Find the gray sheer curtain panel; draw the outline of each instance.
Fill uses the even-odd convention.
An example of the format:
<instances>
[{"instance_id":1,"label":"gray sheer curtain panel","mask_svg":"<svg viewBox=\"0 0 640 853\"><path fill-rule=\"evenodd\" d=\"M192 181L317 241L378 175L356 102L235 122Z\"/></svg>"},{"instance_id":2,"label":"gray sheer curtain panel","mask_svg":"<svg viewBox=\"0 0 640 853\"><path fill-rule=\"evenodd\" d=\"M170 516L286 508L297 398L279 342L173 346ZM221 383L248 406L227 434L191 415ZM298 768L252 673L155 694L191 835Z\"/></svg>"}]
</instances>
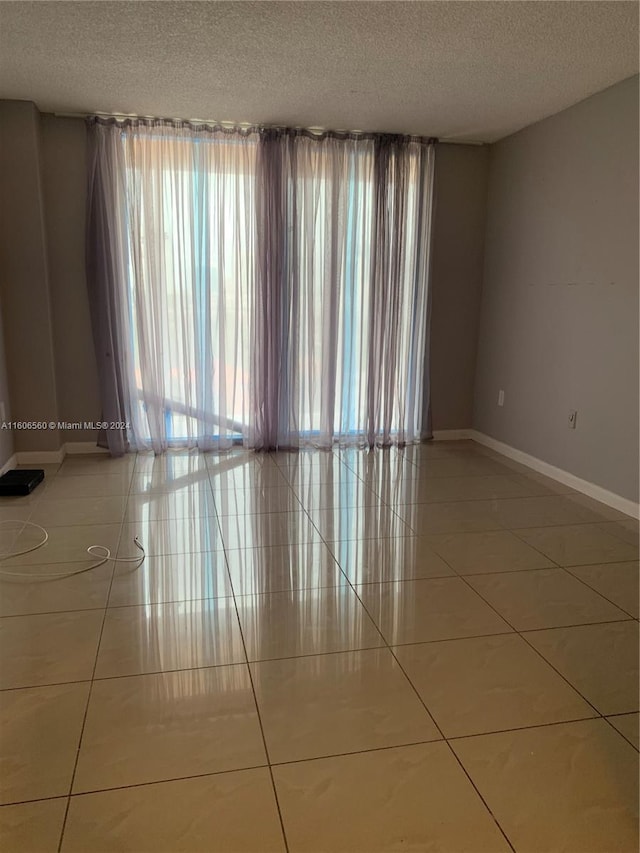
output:
<instances>
[{"instance_id":1,"label":"gray sheer curtain panel","mask_svg":"<svg viewBox=\"0 0 640 853\"><path fill-rule=\"evenodd\" d=\"M261 135L256 164L256 209L257 223L256 310L252 319L253 340L252 369L250 377L252 412L245 440L247 446L257 449L269 449L280 446L281 422L287 410L287 394L288 354L286 344L289 329L290 313L286 250L288 221L287 212L288 188L287 184L286 147L279 132L267 130Z\"/></svg>"},{"instance_id":2,"label":"gray sheer curtain panel","mask_svg":"<svg viewBox=\"0 0 640 853\"><path fill-rule=\"evenodd\" d=\"M251 320L255 315L256 242L255 181L259 133L153 120L95 120L88 126L99 180L94 180L90 206L88 250L90 289L115 302L116 310L106 317L98 311L96 323L101 341L105 322L118 331L111 356L118 371L101 374L103 400L118 395L128 423L127 436L132 449L162 452L170 447L225 448L242 438L251 420L249 395ZM102 209L106 209L108 240L92 225ZM114 373L123 380L117 386L113 380Z\"/></svg>"},{"instance_id":3,"label":"gray sheer curtain panel","mask_svg":"<svg viewBox=\"0 0 640 853\"><path fill-rule=\"evenodd\" d=\"M271 130L262 135L258 162L259 257L258 286L263 313L254 340L259 341L255 374L262 391L253 396L259 407L256 421L259 427L250 444L260 447L332 446L335 442L370 446L412 442L429 436L428 393L429 266L435 146L402 137Z\"/></svg>"},{"instance_id":4,"label":"gray sheer curtain panel","mask_svg":"<svg viewBox=\"0 0 640 853\"><path fill-rule=\"evenodd\" d=\"M226 448L236 441L256 449L404 444L429 437L429 271L435 146L428 140L407 137L258 128L234 129L156 120L92 120L89 125L91 147L87 266L105 420L129 422L129 427L106 436L113 454L130 448L161 452L170 447Z\"/></svg>"},{"instance_id":5,"label":"gray sheer curtain panel","mask_svg":"<svg viewBox=\"0 0 640 853\"><path fill-rule=\"evenodd\" d=\"M95 124L89 126L88 192L86 246L87 281L91 319L102 405L102 421L111 424L123 424L127 423L130 404L128 381L123 368L122 356L126 349L126 320L123 311L126 300L127 275L124 263L126 255L121 211L125 190L125 168L119 147L111 145L109 137L101 134ZM129 442L126 428L113 426L99 433L98 445L109 449L113 457L122 455L128 450Z\"/></svg>"}]
</instances>

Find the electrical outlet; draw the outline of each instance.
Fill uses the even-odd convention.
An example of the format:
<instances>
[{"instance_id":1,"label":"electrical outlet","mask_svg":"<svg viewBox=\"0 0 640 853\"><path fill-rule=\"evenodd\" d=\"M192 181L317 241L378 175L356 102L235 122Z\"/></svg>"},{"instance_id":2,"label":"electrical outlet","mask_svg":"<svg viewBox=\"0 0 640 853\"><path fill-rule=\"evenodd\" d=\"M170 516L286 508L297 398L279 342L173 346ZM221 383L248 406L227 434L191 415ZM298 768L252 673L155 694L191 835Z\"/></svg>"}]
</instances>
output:
<instances>
[{"instance_id":1,"label":"electrical outlet","mask_svg":"<svg viewBox=\"0 0 640 853\"><path fill-rule=\"evenodd\" d=\"M576 429L577 413L576 409L569 412L568 425L570 429Z\"/></svg>"},{"instance_id":2,"label":"electrical outlet","mask_svg":"<svg viewBox=\"0 0 640 853\"><path fill-rule=\"evenodd\" d=\"M499 391L498 398L498 406L500 407L504 406L504 396L505 398L504 390L500 389Z\"/></svg>"}]
</instances>

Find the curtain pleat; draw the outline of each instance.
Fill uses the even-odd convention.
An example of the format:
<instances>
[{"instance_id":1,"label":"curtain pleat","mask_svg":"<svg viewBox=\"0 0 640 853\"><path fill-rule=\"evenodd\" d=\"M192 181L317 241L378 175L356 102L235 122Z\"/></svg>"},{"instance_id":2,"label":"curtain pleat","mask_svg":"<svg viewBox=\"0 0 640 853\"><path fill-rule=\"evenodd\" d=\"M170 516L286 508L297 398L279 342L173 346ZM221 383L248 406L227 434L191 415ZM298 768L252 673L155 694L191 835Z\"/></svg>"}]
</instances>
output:
<instances>
[{"instance_id":1,"label":"curtain pleat","mask_svg":"<svg viewBox=\"0 0 640 853\"><path fill-rule=\"evenodd\" d=\"M278 446L283 384L286 390L286 366L283 362L283 346L286 338L287 314L286 272L287 210L286 185L283 180L286 157L278 134L267 131L260 140L256 165L256 179L257 193L256 206L258 243L256 273L256 311L252 319L253 343L251 386L250 398L252 406L248 437L248 445L260 450Z\"/></svg>"},{"instance_id":2,"label":"curtain pleat","mask_svg":"<svg viewBox=\"0 0 640 853\"><path fill-rule=\"evenodd\" d=\"M238 441L255 449L330 447L335 443L372 446L415 441L430 435L428 377L430 239L435 146L414 138L265 129L232 130L179 122L94 120L90 123L91 159L87 256L89 284L105 420L128 421L128 429L107 432L111 452L123 453L127 446L161 452L172 446L225 448Z\"/></svg>"},{"instance_id":3,"label":"curtain pleat","mask_svg":"<svg viewBox=\"0 0 640 853\"><path fill-rule=\"evenodd\" d=\"M108 449L113 456L121 456L129 449L129 441L126 427L118 425L127 423L130 406L129 389L123 357L126 353L126 319L124 313L126 298L126 275L123 264L126 238L120 213L125 190L124 167L120 150L111 146L109 138L98 132L95 126L90 126L88 173L86 253L88 295L102 406L101 420L113 426L100 430L97 444Z\"/></svg>"}]
</instances>

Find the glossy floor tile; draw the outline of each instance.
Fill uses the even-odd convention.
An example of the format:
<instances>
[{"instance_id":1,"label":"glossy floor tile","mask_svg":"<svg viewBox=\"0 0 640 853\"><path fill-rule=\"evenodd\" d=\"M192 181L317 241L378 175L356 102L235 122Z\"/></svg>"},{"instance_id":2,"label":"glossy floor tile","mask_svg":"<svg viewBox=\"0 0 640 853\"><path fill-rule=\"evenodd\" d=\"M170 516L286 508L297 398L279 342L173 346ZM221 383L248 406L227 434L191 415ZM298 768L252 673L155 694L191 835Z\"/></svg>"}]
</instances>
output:
<instances>
[{"instance_id":1,"label":"glossy floor tile","mask_svg":"<svg viewBox=\"0 0 640 853\"><path fill-rule=\"evenodd\" d=\"M62 848L64 852L85 853L89 851L148 853L210 853L215 850L231 853L286 853L272 785L268 770L263 768L238 771L172 782L126 788L72 797Z\"/></svg>"},{"instance_id":2,"label":"glossy floor tile","mask_svg":"<svg viewBox=\"0 0 640 853\"><path fill-rule=\"evenodd\" d=\"M246 660L233 598L215 598L109 608L106 614L97 659L95 677L100 678L237 663Z\"/></svg>"},{"instance_id":3,"label":"glossy floor tile","mask_svg":"<svg viewBox=\"0 0 640 853\"><path fill-rule=\"evenodd\" d=\"M183 451L177 450L167 452L161 455L156 455L152 453L138 453L135 459L134 473L150 473L154 471L165 471L171 473L184 473L202 470L207 468L208 455L194 451Z\"/></svg>"},{"instance_id":4,"label":"glossy floor tile","mask_svg":"<svg viewBox=\"0 0 640 853\"><path fill-rule=\"evenodd\" d=\"M446 737L454 737L490 732L595 716L596 712L559 674L518 635L507 635L403 646L394 649L397 658Z\"/></svg>"},{"instance_id":5,"label":"glossy floor tile","mask_svg":"<svg viewBox=\"0 0 640 853\"><path fill-rule=\"evenodd\" d=\"M45 478L42 497L49 499L72 499L111 496L127 496L131 490L132 475L128 470L115 474L93 474L81 476L61 476L57 475L52 478Z\"/></svg>"},{"instance_id":6,"label":"glossy floor tile","mask_svg":"<svg viewBox=\"0 0 640 853\"><path fill-rule=\"evenodd\" d=\"M103 610L84 610L55 613L4 617L0 619L0 689L23 687L87 680L92 677L103 619Z\"/></svg>"},{"instance_id":7,"label":"glossy floor tile","mask_svg":"<svg viewBox=\"0 0 640 853\"><path fill-rule=\"evenodd\" d=\"M64 526L68 526L70 522L74 525L82 525L117 524L123 520L127 500L126 496L95 496L93 497L82 497L58 498L44 497L34 509L30 516L29 520L46 528Z\"/></svg>"},{"instance_id":8,"label":"glossy floor tile","mask_svg":"<svg viewBox=\"0 0 640 853\"><path fill-rule=\"evenodd\" d=\"M294 491L288 486L275 486L268 488L255 488L222 490L216 493L215 502L216 511L219 516L226 516L245 515L278 512L298 512L302 510L301 504Z\"/></svg>"},{"instance_id":9,"label":"glossy floor tile","mask_svg":"<svg viewBox=\"0 0 640 853\"><path fill-rule=\"evenodd\" d=\"M616 728L636 749L640 749L640 743L639 720L640 715L637 711L636 713L631 713L607 717L608 722Z\"/></svg>"},{"instance_id":10,"label":"glossy floor tile","mask_svg":"<svg viewBox=\"0 0 640 853\"><path fill-rule=\"evenodd\" d=\"M407 526L390 508L383 506L365 506L349 508L341 507L327 509L311 510L310 518L324 540L328 542L357 539L381 539L407 535L412 532Z\"/></svg>"},{"instance_id":11,"label":"glossy floor tile","mask_svg":"<svg viewBox=\"0 0 640 853\"><path fill-rule=\"evenodd\" d=\"M61 798L4 806L0 807L0 849L7 851L33 851L39 853L57 853L67 807L67 798Z\"/></svg>"},{"instance_id":12,"label":"glossy floor tile","mask_svg":"<svg viewBox=\"0 0 640 853\"><path fill-rule=\"evenodd\" d=\"M0 502L0 567L0 847L12 853L63 851L130 853L366 853L419 850L446 853L590 853L635 850L634 783L638 769L638 522L472 441L431 442L399 449L253 453L236 447L224 452L73 456L45 468L45 482L28 497ZM121 560L68 576L97 562L85 548L104 544ZM42 538L26 521L42 524L50 535L45 547L16 556Z\"/></svg>"},{"instance_id":13,"label":"glossy floor tile","mask_svg":"<svg viewBox=\"0 0 640 853\"><path fill-rule=\"evenodd\" d=\"M406 849L464 853L501 853L510 849L500 830L445 743L429 743L284 765L273 768L274 779L291 853L353 853L357 851L384 853Z\"/></svg>"},{"instance_id":14,"label":"glossy floor tile","mask_svg":"<svg viewBox=\"0 0 640 853\"><path fill-rule=\"evenodd\" d=\"M469 576L467 580L480 595L493 607L518 631L628 619L628 615L564 570L557 568L531 571Z\"/></svg>"},{"instance_id":15,"label":"glossy floor tile","mask_svg":"<svg viewBox=\"0 0 640 853\"><path fill-rule=\"evenodd\" d=\"M444 503L414 504L394 504L394 510L407 524L415 532L421 534L436 534L471 531L486 531L503 529L503 525L495 511L495 501L456 501Z\"/></svg>"},{"instance_id":16,"label":"glossy floor tile","mask_svg":"<svg viewBox=\"0 0 640 853\"><path fill-rule=\"evenodd\" d=\"M514 499L496 501L494 505L495 514L505 528L515 529L545 526L560 526L591 522L596 523L602 520L602 516L588 507L582 506L574 501L571 496L555 495L547 495L538 497L525 497Z\"/></svg>"},{"instance_id":17,"label":"glossy floor tile","mask_svg":"<svg viewBox=\"0 0 640 853\"><path fill-rule=\"evenodd\" d=\"M289 544L304 544L322 541L306 512L299 510L288 512L275 512L246 515L238 515L220 516L219 521L220 529L225 548L230 550L260 547L279 546Z\"/></svg>"},{"instance_id":18,"label":"glossy floor tile","mask_svg":"<svg viewBox=\"0 0 640 853\"><path fill-rule=\"evenodd\" d=\"M349 508L361 506L383 506L387 503L361 480L355 477L350 477L346 482L294 484L292 488L302 505L309 511L322 509L341 508Z\"/></svg>"},{"instance_id":19,"label":"glossy floor tile","mask_svg":"<svg viewBox=\"0 0 640 853\"><path fill-rule=\"evenodd\" d=\"M132 494L128 497L123 520L130 523L143 522L174 518L181 519L191 519L216 516L216 506L212 493L207 490L178 490L173 492L148 495L142 494Z\"/></svg>"},{"instance_id":20,"label":"glossy floor tile","mask_svg":"<svg viewBox=\"0 0 640 853\"><path fill-rule=\"evenodd\" d=\"M372 484L366 479L360 477L358 472L350 469L344 465L332 465L321 467L312 467L297 469L282 469L283 475L296 492L303 492L311 486L322 485L338 486L342 488L357 487L362 480L367 487Z\"/></svg>"},{"instance_id":21,"label":"glossy floor tile","mask_svg":"<svg viewBox=\"0 0 640 853\"><path fill-rule=\"evenodd\" d=\"M506 465L489 458L461 455L444 459L432 459L423 462L419 469L422 477L444 477L503 475L507 475L512 472Z\"/></svg>"},{"instance_id":22,"label":"glossy floor tile","mask_svg":"<svg viewBox=\"0 0 640 853\"><path fill-rule=\"evenodd\" d=\"M638 848L638 792L637 753L630 744L603 720L597 719L461 739L451 742L454 750L516 850L525 853L553 853L560 850L587 853L634 853Z\"/></svg>"},{"instance_id":23,"label":"glossy floor tile","mask_svg":"<svg viewBox=\"0 0 640 853\"><path fill-rule=\"evenodd\" d=\"M571 567L567 569L576 577L630 615L637 619L640 615L640 565L637 560L629 562L611 563Z\"/></svg>"},{"instance_id":24,"label":"glossy floor tile","mask_svg":"<svg viewBox=\"0 0 640 853\"><path fill-rule=\"evenodd\" d=\"M625 518L624 520L619 520L602 523L598 525L599 529L616 537L638 548L640 536L640 522L636 519Z\"/></svg>"},{"instance_id":25,"label":"glossy floor tile","mask_svg":"<svg viewBox=\"0 0 640 853\"><path fill-rule=\"evenodd\" d=\"M445 534L430 537L428 541L430 546L459 574L463 575L505 571L514 571L553 567L552 561L520 540L508 531L494 531Z\"/></svg>"},{"instance_id":26,"label":"glossy floor tile","mask_svg":"<svg viewBox=\"0 0 640 853\"><path fill-rule=\"evenodd\" d=\"M355 585L391 581L400 581L424 578L453 576L454 572L447 563L432 550L427 539L419 536L399 536L394 538L350 540L329 543L331 550L342 570L351 583Z\"/></svg>"},{"instance_id":27,"label":"glossy floor tile","mask_svg":"<svg viewBox=\"0 0 640 853\"><path fill-rule=\"evenodd\" d=\"M232 596L232 590L224 550L149 556L139 565L135 563L117 563L109 595L109 607L119 606L163 603Z\"/></svg>"},{"instance_id":28,"label":"glossy floor tile","mask_svg":"<svg viewBox=\"0 0 640 853\"><path fill-rule=\"evenodd\" d=\"M291 543L283 545L230 550L226 554L229 575L236 595L243 595L334 586L347 584L347 580L327 545L321 542Z\"/></svg>"},{"instance_id":29,"label":"glossy floor tile","mask_svg":"<svg viewBox=\"0 0 640 853\"><path fill-rule=\"evenodd\" d=\"M182 554L223 550L223 543L216 517L192 517L185 519L171 517L167 519L147 520L139 520L122 524L118 557L131 558L140 556L140 552L135 543L135 537L139 538L144 547L146 554L151 556L173 554Z\"/></svg>"},{"instance_id":30,"label":"glossy floor tile","mask_svg":"<svg viewBox=\"0 0 640 853\"><path fill-rule=\"evenodd\" d=\"M271 762L278 763L438 739L440 734L388 648L252 663L251 669L256 696Z\"/></svg>"},{"instance_id":31,"label":"glossy floor tile","mask_svg":"<svg viewBox=\"0 0 640 853\"><path fill-rule=\"evenodd\" d=\"M91 693L72 792L77 793L157 781L167 779L167 768L171 768L171 777L178 778L266 764L266 757L247 666L237 665L95 681Z\"/></svg>"},{"instance_id":32,"label":"glossy floor tile","mask_svg":"<svg viewBox=\"0 0 640 853\"><path fill-rule=\"evenodd\" d=\"M521 538L562 566L569 566L607 562L614 562L638 559L638 546L627 543L596 525L585 524L563 527L527 529L517 532Z\"/></svg>"},{"instance_id":33,"label":"glossy floor tile","mask_svg":"<svg viewBox=\"0 0 640 853\"><path fill-rule=\"evenodd\" d=\"M510 476L495 475L484 477L462 477L415 479L407 480L390 490L391 503L436 503L454 501L468 501L523 497L550 493L548 489L532 480ZM384 483L377 487L378 494L384 495Z\"/></svg>"},{"instance_id":34,"label":"glossy floor tile","mask_svg":"<svg viewBox=\"0 0 640 853\"><path fill-rule=\"evenodd\" d=\"M638 688L639 678L638 669L639 643L638 624L634 620L596 625L590 625L531 632L524 635L528 642L578 690L602 714L606 715L637 711L639 701Z\"/></svg>"},{"instance_id":35,"label":"glossy floor tile","mask_svg":"<svg viewBox=\"0 0 640 853\"><path fill-rule=\"evenodd\" d=\"M110 476L114 475L126 478L131 475L140 463L140 457L132 454L116 458L111 457L105 451L104 455L96 456L67 456L56 472L60 477L75 476Z\"/></svg>"},{"instance_id":36,"label":"glossy floor tile","mask_svg":"<svg viewBox=\"0 0 640 853\"><path fill-rule=\"evenodd\" d=\"M113 573L113 564L108 563L92 571L66 577L56 577L57 573L64 572L65 567L58 564L48 564L25 567L13 567L12 571L20 575L0 579L0 616L24 615L73 610L96 609L104 608L108 597ZM53 575L47 580L47 574Z\"/></svg>"},{"instance_id":37,"label":"glossy floor tile","mask_svg":"<svg viewBox=\"0 0 640 853\"><path fill-rule=\"evenodd\" d=\"M68 795L71 784L90 684L78 683L4 691L0 693L0 748L2 756L0 779L0 803L13 803Z\"/></svg>"},{"instance_id":38,"label":"glossy floor tile","mask_svg":"<svg viewBox=\"0 0 640 853\"><path fill-rule=\"evenodd\" d=\"M224 467L224 463L219 467L209 464L208 469L209 477L214 496L218 497L219 493L229 490L243 490L255 488L285 487L291 484L276 465L269 466L255 465L237 465Z\"/></svg>"},{"instance_id":39,"label":"glossy floor tile","mask_svg":"<svg viewBox=\"0 0 640 853\"><path fill-rule=\"evenodd\" d=\"M153 497L157 495L182 492L187 493L192 493L200 491L208 491L210 487L209 475L206 469L188 470L176 470L172 468L155 469L142 473L134 472L131 478L130 485L128 492L133 495L144 495Z\"/></svg>"},{"instance_id":40,"label":"glossy floor tile","mask_svg":"<svg viewBox=\"0 0 640 853\"><path fill-rule=\"evenodd\" d=\"M48 531L48 539L42 547L19 556L12 556L3 561L2 566L9 569L15 566L21 567L51 563L83 563L88 566L96 562L96 557L87 553L87 548L92 545L98 545L108 548L112 554L116 552L121 529L121 523L109 524L94 524L51 527ZM25 550L38 544L42 539L42 531L28 527L21 531L7 547L12 551ZM3 534L0 538L2 540L9 534ZM57 571L64 571L63 566Z\"/></svg>"},{"instance_id":41,"label":"glossy floor tile","mask_svg":"<svg viewBox=\"0 0 640 853\"><path fill-rule=\"evenodd\" d=\"M459 577L417 580L394 583L372 584L357 587L358 594L387 642L391 645L511 632L510 626L490 607Z\"/></svg>"},{"instance_id":42,"label":"glossy floor tile","mask_svg":"<svg viewBox=\"0 0 640 853\"><path fill-rule=\"evenodd\" d=\"M4 528L6 523L12 521L25 521L30 518L35 507L40 501L41 495L32 495L21 498L16 498L4 497L2 503L0 503L0 529Z\"/></svg>"},{"instance_id":43,"label":"glossy floor tile","mask_svg":"<svg viewBox=\"0 0 640 853\"><path fill-rule=\"evenodd\" d=\"M378 647L385 644L381 635L351 588L341 586L328 588L299 590L235 597L249 661L275 659Z\"/></svg>"}]
</instances>

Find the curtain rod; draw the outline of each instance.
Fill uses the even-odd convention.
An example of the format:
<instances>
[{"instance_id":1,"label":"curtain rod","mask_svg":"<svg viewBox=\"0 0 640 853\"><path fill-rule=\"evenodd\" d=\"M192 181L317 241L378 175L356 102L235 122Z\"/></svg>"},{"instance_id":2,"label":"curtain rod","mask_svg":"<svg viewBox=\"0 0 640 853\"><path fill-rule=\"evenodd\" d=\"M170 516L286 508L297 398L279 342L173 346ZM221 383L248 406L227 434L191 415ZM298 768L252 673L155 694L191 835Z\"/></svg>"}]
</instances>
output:
<instances>
[{"instance_id":1,"label":"curtain rod","mask_svg":"<svg viewBox=\"0 0 640 853\"><path fill-rule=\"evenodd\" d=\"M164 117L160 119L156 116L149 116L132 114L99 112L87 113L61 112L53 112L54 117L85 119L96 116L101 118L182 121L188 121L189 123L233 128L236 127L241 128L256 127L256 123L244 122L217 121L201 119L168 118ZM461 140L453 138L439 137L433 137L437 143L481 146L487 143L477 140ZM304 128L296 126L293 130L306 130L319 133L326 133L328 129L319 127L310 127ZM375 132L358 130L340 131L334 130L333 132L369 135ZM259 125L268 129L281 129L284 125ZM416 134L400 134L408 136L424 136Z\"/></svg>"}]
</instances>

